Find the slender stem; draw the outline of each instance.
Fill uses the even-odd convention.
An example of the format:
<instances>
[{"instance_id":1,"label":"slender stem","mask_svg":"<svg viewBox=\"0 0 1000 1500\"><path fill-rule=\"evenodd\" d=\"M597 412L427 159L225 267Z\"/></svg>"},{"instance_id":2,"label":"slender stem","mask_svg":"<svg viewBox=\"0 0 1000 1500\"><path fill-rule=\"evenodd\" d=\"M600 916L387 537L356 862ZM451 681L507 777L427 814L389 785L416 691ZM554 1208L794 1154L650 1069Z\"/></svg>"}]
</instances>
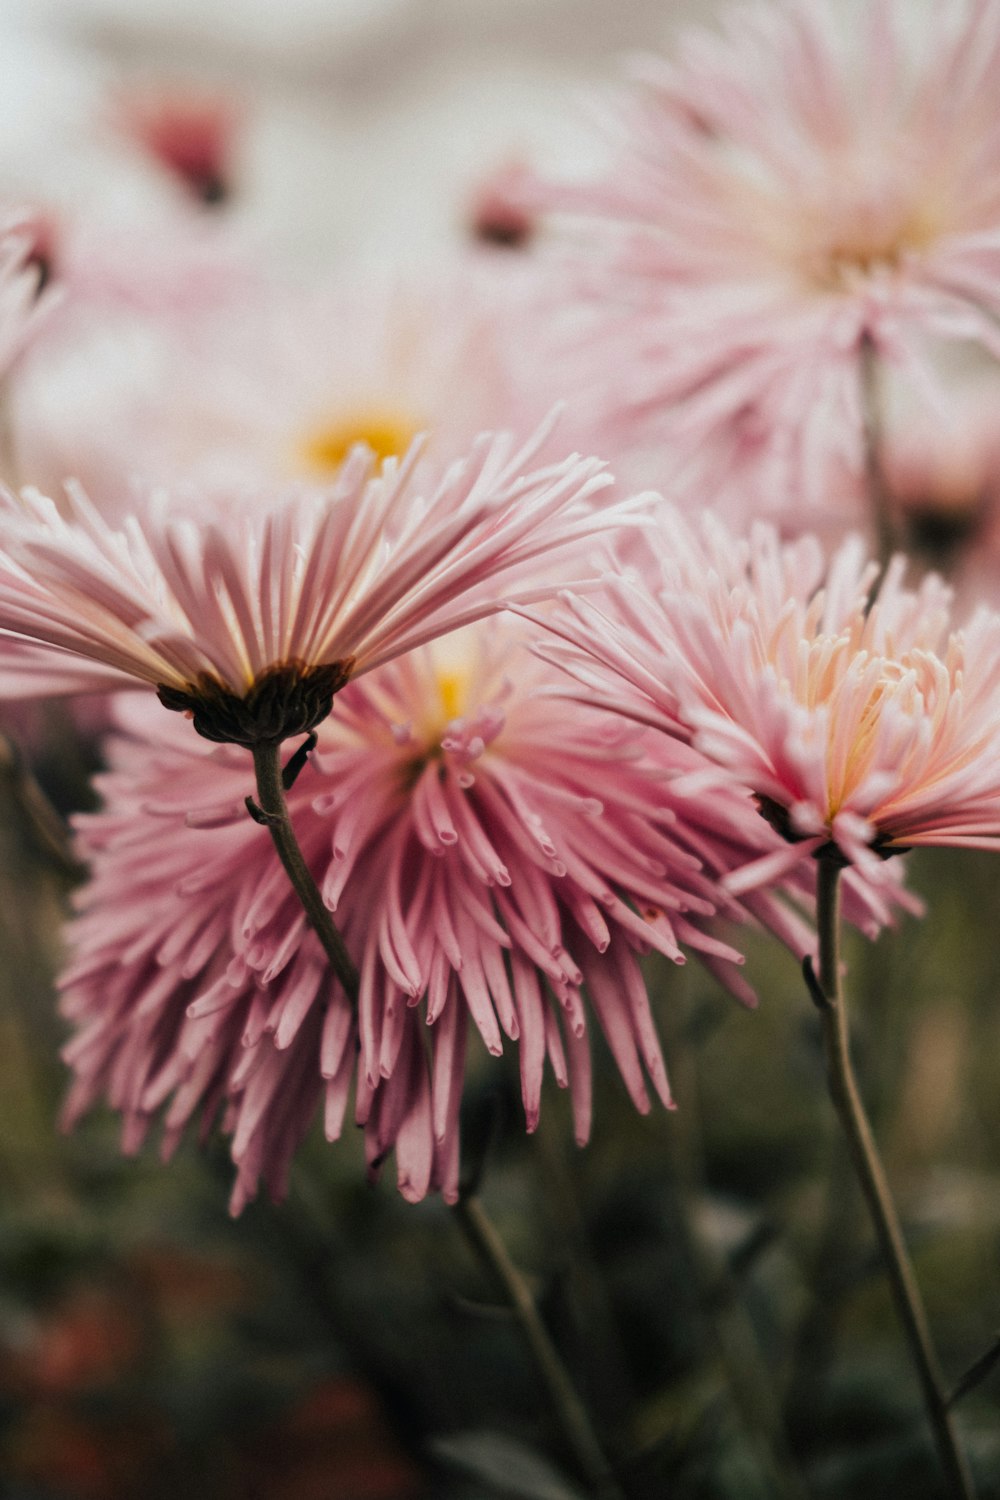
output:
<instances>
[{"instance_id":1,"label":"slender stem","mask_svg":"<svg viewBox=\"0 0 1000 1500\"><path fill-rule=\"evenodd\" d=\"M622 1500L622 1494L593 1433L588 1415L544 1326L530 1292L478 1198L470 1194L459 1200L454 1211L469 1241L492 1271L501 1285L530 1348L541 1377L556 1409L566 1440L600 1500ZM280 742L270 741L255 744L253 752L259 807L284 868L340 982L351 1000L357 1003L359 976L303 857L290 820L280 765Z\"/></svg>"},{"instance_id":2,"label":"slender stem","mask_svg":"<svg viewBox=\"0 0 1000 1500\"><path fill-rule=\"evenodd\" d=\"M282 778L279 741L264 741L252 747L259 806L285 871L345 993L356 1005L359 991L358 973L301 852L290 818Z\"/></svg>"},{"instance_id":3,"label":"slender stem","mask_svg":"<svg viewBox=\"0 0 1000 1500\"><path fill-rule=\"evenodd\" d=\"M675 1022L674 1035L667 1038L673 1086L679 1107L666 1132L667 1184L675 1195L678 1230L692 1268L703 1313L717 1348L722 1372L735 1411L774 1500L806 1500L807 1493L790 1447L775 1389L774 1371L768 1366L730 1258L701 1231L695 1212L696 1198L708 1189L704 1138L705 1108L698 1063L699 1049Z\"/></svg>"},{"instance_id":4,"label":"slender stem","mask_svg":"<svg viewBox=\"0 0 1000 1500\"><path fill-rule=\"evenodd\" d=\"M874 528L878 559L883 571L898 546L897 531L892 512L892 503L882 463L883 437L877 351L870 337L866 334L861 340L859 369L864 439L864 457L866 486L872 523Z\"/></svg>"},{"instance_id":5,"label":"slender stem","mask_svg":"<svg viewBox=\"0 0 1000 1500\"><path fill-rule=\"evenodd\" d=\"M921 1386L927 1412L951 1494L961 1500L975 1500L971 1474L958 1442L925 1310L873 1134L860 1097L850 1055L848 1015L841 980L840 941L840 869L835 859L821 857L818 863L817 916L819 943L818 985L830 1094L847 1139L855 1168L870 1211L900 1317Z\"/></svg>"},{"instance_id":6,"label":"slender stem","mask_svg":"<svg viewBox=\"0 0 1000 1500\"><path fill-rule=\"evenodd\" d=\"M466 1195L455 1205L455 1214L467 1238L500 1283L528 1344L559 1419L566 1440L599 1500L623 1500L621 1491L594 1434L587 1413L546 1330L527 1285L511 1259L498 1232L476 1196ZM278 741L256 743L253 752L259 807L285 870L344 990L357 1003L359 983L357 971L307 866L292 827L285 796Z\"/></svg>"},{"instance_id":7,"label":"slender stem","mask_svg":"<svg viewBox=\"0 0 1000 1500\"><path fill-rule=\"evenodd\" d=\"M565 1143L555 1131L540 1131L531 1140L541 1196L539 1207L546 1213L565 1260L565 1287L575 1314L574 1324L583 1334L581 1353L587 1357L587 1387L593 1408L613 1421L625 1421L635 1405L636 1395L620 1330L609 1299L608 1290L594 1256L574 1174L570 1171L564 1152Z\"/></svg>"},{"instance_id":8,"label":"slender stem","mask_svg":"<svg viewBox=\"0 0 1000 1500\"><path fill-rule=\"evenodd\" d=\"M558 1419L565 1440L598 1500L623 1500L623 1493L595 1436L588 1414L544 1325L533 1297L522 1275L512 1260L498 1231L477 1196L470 1194L461 1196L454 1207L454 1213L468 1241L501 1286L528 1346Z\"/></svg>"}]
</instances>

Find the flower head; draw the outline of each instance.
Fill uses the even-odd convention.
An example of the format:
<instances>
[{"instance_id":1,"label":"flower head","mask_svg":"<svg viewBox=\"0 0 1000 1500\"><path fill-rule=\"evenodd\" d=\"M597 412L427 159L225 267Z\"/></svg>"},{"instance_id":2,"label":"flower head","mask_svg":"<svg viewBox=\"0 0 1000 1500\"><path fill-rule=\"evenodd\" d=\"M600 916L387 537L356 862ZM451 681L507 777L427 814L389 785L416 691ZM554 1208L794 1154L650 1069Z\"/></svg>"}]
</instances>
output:
<instances>
[{"instance_id":1,"label":"flower head","mask_svg":"<svg viewBox=\"0 0 1000 1500\"><path fill-rule=\"evenodd\" d=\"M716 917L769 921L802 952L810 943L806 925L772 895L751 894L745 906L720 889L718 877L775 837L744 798L724 791L708 802L673 791L675 779L699 761L693 752L563 697L550 669L523 650L520 631L491 623L410 653L343 689L335 713L320 726L318 749L288 795L301 847L361 973L356 1013L327 966L263 830L246 817L247 761L231 746L209 747L133 700L101 785L105 810L79 819L79 848L94 870L69 933L71 960L63 980L64 1008L78 1029L66 1052L77 1078L66 1110L72 1120L102 1093L124 1114L126 1143L135 1146L163 1108L168 1150L192 1118L223 1114L238 1169L237 1208L264 1182L281 1194L292 1154L322 1102L327 1136L339 1134L352 1090L373 1165L395 1148L401 1189L414 1199L433 1187L455 1194L458 1169L458 1109L470 1035L495 1054L517 1041L526 1124L537 1124L545 1060L573 1096L577 1136L584 1140L590 1123L589 1015L597 1017L636 1107L649 1109L649 1088L668 1103L668 1084L637 956L654 947L678 963L692 949L747 999L736 952L715 929Z\"/></svg>"},{"instance_id":2,"label":"flower head","mask_svg":"<svg viewBox=\"0 0 1000 1500\"><path fill-rule=\"evenodd\" d=\"M201 734L248 745L306 731L329 712L331 696L343 683L424 641L497 609L508 591L538 594L538 558L571 554L633 511L637 502L621 502L595 515L587 498L607 483L597 462L576 457L525 475L532 448L514 451L508 438L485 436L431 488L418 488L413 476L419 444L400 462L388 459L377 473L371 452L356 448L331 490L302 492L261 506L203 502L203 511L169 509L162 495L144 519L130 518L121 530L112 529L78 491L69 495L69 516L40 494L0 497L0 628L22 642L53 647L52 676L35 669L25 694L36 697L76 676L81 687L120 686L135 679L155 687L167 707L190 711Z\"/></svg>"},{"instance_id":3,"label":"flower head","mask_svg":"<svg viewBox=\"0 0 1000 1500\"><path fill-rule=\"evenodd\" d=\"M1000 617L983 609L963 631L949 634L949 591L931 574L916 591L903 586L903 559L891 563L872 602L878 568L867 564L858 538L848 539L828 562L812 538L786 545L762 522L744 543L711 521L697 531L667 510L656 542L660 563L646 579L610 580L605 603L567 600L558 626L570 643L554 650L587 684L589 694L687 741L754 795L764 816L785 838L786 846L727 880L732 891L786 872L806 856L833 846L871 885L885 884L885 857L916 844L1000 848Z\"/></svg>"},{"instance_id":4,"label":"flower head","mask_svg":"<svg viewBox=\"0 0 1000 1500\"><path fill-rule=\"evenodd\" d=\"M719 33L685 33L676 62L654 57L638 63L635 90L623 101L606 172L596 182L549 185L549 209L576 219L571 251L582 271L573 289L592 305L592 367L617 372L604 400L617 424L630 417L647 436L668 437L701 468L706 444L718 443L758 498L784 507L790 486L800 498L842 503L845 489L831 490L830 472L862 470L861 350L868 346L925 382L934 378L925 337L973 341L994 355L1000 352L1000 106L993 80L1000 62L1000 3L957 0L923 8L876 0L850 35L830 0L785 0L730 9ZM766 474L766 483L752 484L753 468Z\"/></svg>"}]
</instances>

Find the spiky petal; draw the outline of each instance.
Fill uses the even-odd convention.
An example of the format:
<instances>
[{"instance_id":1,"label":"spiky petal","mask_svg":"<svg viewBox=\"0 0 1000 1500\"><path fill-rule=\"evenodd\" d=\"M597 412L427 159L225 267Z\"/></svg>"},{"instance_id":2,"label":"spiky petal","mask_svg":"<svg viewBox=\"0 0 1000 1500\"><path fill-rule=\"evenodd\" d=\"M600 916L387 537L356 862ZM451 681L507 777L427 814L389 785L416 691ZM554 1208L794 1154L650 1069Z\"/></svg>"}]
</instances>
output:
<instances>
[{"instance_id":1,"label":"spiky petal","mask_svg":"<svg viewBox=\"0 0 1000 1500\"><path fill-rule=\"evenodd\" d=\"M867 345L900 368L924 396L939 388L927 340L970 341L995 356L1000 352L1000 105L994 79L1000 66L999 0L945 0L932 6L875 0L851 31L834 0L768 2L730 7L716 30L694 29L681 37L675 58L642 58L611 125L607 166L594 181L537 184L536 201L571 222L564 255L579 274L561 280L592 317L575 363L603 393L609 433L598 444L611 453L616 428L675 450L697 474L712 473L715 485L783 510L806 501L836 507L852 492L844 470L862 476L862 349Z\"/></svg>"},{"instance_id":2,"label":"spiky petal","mask_svg":"<svg viewBox=\"0 0 1000 1500\"><path fill-rule=\"evenodd\" d=\"M64 1009L77 1028L66 1054L76 1076L66 1111L70 1121L102 1094L125 1115L125 1144L135 1147L162 1110L168 1151L191 1119L223 1115L237 1166L236 1209L264 1183L280 1195L296 1146L321 1105L329 1138L339 1134L352 1094L373 1168L395 1149L401 1190L413 1199L436 1187L454 1196L458 1170L458 1107L472 1037L491 1054L516 1041L526 1125L537 1124L545 1063L572 1093L577 1137L585 1140L590 1126L590 1030L596 1017L636 1107L671 1097L637 958L652 947L679 963L693 951L744 1000L754 999L717 919L765 921L802 954L811 941L796 902L756 891L740 902L720 887L720 876L778 841L746 797L722 790L709 798L690 796L680 783L702 764L695 752L564 698L550 668L524 652L517 633L485 625L403 657L346 687L319 732L319 748L290 793L291 814L308 862L360 970L357 1016L322 959L264 831L246 817L247 759L233 746L210 747L139 700L128 712L129 735L111 745L112 770L99 781L106 808L79 820L80 852L94 868L69 934L70 962L62 981Z\"/></svg>"},{"instance_id":3,"label":"spiky petal","mask_svg":"<svg viewBox=\"0 0 1000 1500\"><path fill-rule=\"evenodd\" d=\"M142 683L158 688L168 706L192 710L199 728L224 726L210 737L252 742L255 729L230 733L242 703L253 720L259 699L266 702L264 736L279 739L311 727L293 688L324 674L324 692L444 632L497 610L505 596L540 595L538 559L568 558L590 549L594 533L613 529L640 507L635 500L594 512L587 499L609 482L598 462L577 457L525 474L534 447L516 451L509 438L485 435L431 487L414 483L417 443L401 463L389 458L377 472L371 452L357 448L331 489L305 491L259 504L202 502L201 508L171 509L165 497L116 531L77 490L69 496L68 514L39 494L0 495L0 628L18 640L54 648L50 677L30 651L31 672L20 672L16 651L7 666L5 690L37 697L77 679L81 689ZM293 700L286 724L274 723L274 682Z\"/></svg>"},{"instance_id":4,"label":"spiky petal","mask_svg":"<svg viewBox=\"0 0 1000 1500\"><path fill-rule=\"evenodd\" d=\"M1000 616L981 609L963 631L949 632L950 591L932 574L915 590L905 587L903 559L892 562L871 601L878 574L857 537L844 542L827 563L813 539L783 545L772 528L760 522L745 542L710 520L696 530L674 511L664 510L656 543L658 560L643 577L611 580L601 602L567 599L557 620L562 639L546 650L582 680L587 695L686 740L756 797L763 813L786 839L785 849L728 878L729 890L743 890L781 875L831 842L872 888L887 882L886 856L913 845L936 844L1000 849Z\"/></svg>"}]
</instances>

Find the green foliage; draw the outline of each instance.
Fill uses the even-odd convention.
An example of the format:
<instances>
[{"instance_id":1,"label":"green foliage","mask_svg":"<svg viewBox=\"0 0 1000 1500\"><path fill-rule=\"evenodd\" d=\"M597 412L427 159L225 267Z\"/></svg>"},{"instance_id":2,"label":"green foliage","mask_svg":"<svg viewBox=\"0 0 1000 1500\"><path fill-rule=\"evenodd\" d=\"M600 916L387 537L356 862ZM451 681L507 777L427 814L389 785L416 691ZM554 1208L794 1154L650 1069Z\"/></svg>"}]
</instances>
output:
<instances>
[{"instance_id":1,"label":"green foliage","mask_svg":"<svg viewBox=\"0 0 1000 1500\"><path fill-rule=\"evenodd\" d=\"M377 1500L579 1499L585 1493L511 1318L441 1202L405 1205L390 1181L368 1187L357 1140L330 1148L317 1133L298 1160L287 1205L256 1204L234 1223L226 1213L229 1167L223 1143L187 1144L167 1168L151 1146L131 1162L118 1156L115 1121L95 1116L68 1139L54 1125L62 1083L51 989L59 878L20 863L8 841L7 926L17 933L0 992L0 1184L0 1467L23 1500L113 1500L146 1497ZM514 1058L477 1060L468 1088L469 1133L482 1157L481 1193L531 1287L629 1500L865 1500L873 1494L935 1500L943 1488L866 1220L836 1138L824 1085L816 1019L791 958L758 938L747 967L763 1001L754 1014L725 999L696 968L649 967L679 1109L636 1116L604 1051L598 1047L593 1142L574 1149L566 1099L551 1086L535 1138L522 1132ZM870 946L858 938L848 950L859 1069L894 1182L943 1361L953 1385L986 1351L1000 1326L1000 1020L990 928L1000 897L995 861L940 853L913 866L931 912ZM983 1373L958 1410L983 1500L1000 1498L997 1368Z\"/></svg>"}]
</instances>

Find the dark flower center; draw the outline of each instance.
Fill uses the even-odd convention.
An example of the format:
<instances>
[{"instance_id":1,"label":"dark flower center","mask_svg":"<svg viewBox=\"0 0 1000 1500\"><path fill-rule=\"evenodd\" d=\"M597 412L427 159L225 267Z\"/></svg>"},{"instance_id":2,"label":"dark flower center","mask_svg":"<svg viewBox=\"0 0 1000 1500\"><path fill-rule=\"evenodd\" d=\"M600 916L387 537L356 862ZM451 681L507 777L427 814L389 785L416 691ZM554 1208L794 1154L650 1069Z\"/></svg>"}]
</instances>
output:
<instances>
[{"instance_id":1,"label":"dark flower center","mask_svg":"<svg viewBox=\"0 0 1000 1500\"><path fill-rule=\"evenodd\" d=\"M157 688L159 700L166 708L191 715L197 733L212 741L250 746L266 742L276 742L307 733L331 713L333 695L349 681L354 664L353 657L342 661L310 667L295 661L273 666L257 678L244 696L235 695L210 673L204 673L185 690L162 684Z\"/></svg>"},{"instance_id":2,"label":"dark flower center","mask_svg":"<svg viewBox=\"0 0 1000 1500\"><path fill-rule=\"evenodd\" d=\"M759 813L772 828L788 843L802 842L812 836L798 831L792 825L788 808L762 793L755 793L754 797ZM883 860L909 852L908 846L894 843L890 835L877 834L869 848ZM813 857L817 859L836 859L845 866L849 862L843 858L834 840L829 840L814 851Z\"/></svg>"}]
</instances>

